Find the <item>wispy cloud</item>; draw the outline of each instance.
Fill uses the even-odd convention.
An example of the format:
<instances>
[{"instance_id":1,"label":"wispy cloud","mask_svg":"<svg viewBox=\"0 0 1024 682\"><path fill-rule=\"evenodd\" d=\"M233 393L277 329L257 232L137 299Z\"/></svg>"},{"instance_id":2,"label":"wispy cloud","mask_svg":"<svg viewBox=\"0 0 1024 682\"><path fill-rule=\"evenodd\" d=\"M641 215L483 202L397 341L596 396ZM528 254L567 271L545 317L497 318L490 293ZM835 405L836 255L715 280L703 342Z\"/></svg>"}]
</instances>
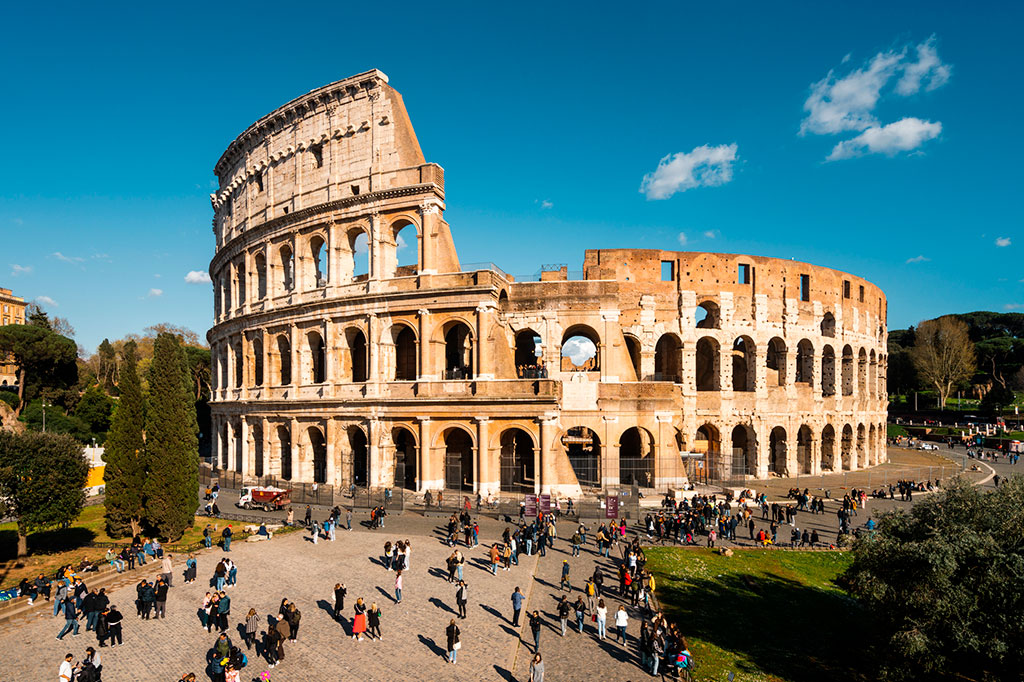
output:
<instances>
[{"instance_id":1,"label":"wispy cloud","mask_svg":"<svg viewBox=\"0 0 1024 682\"><path fill-rule=\"evenodd\" d=\"M553 203L549 200L545 199L546 200L542 200L540 204L542 209L550 209L553 207Z\"/></svg>"},{"instance_id":2,"label":"wispy cloud","mask_svg":"<svg viewBox=\"0 0 1024 682\"><path fill-rule=\"evenodd\" d=\"M918 255L918 256L906 259L906 263L908 264L926 262L930 261L931 259L923 255Z\"/></svg>"},{"instance_id":3,"label":"wispy cloud","mask_svg":"<svg viewBox=\"0 0 1024 682\"><path fill-rule=\"evenodd\" d=\"M998 247L1007 247L1011 245L1011 238L1007 237L1000 237L995 240L995 245Z\"/></svg>"},{"instance_id":4,"label":"wispy cloud","mask_svg":"<svg viewBox=\"0 0 1024 682\"><path fill-rule=\"evenodd\" d=\"M24 266L17 264L11 264L11 268L12 268L10 276L13 277L30 274L34 271L32 266Z\"/></svg>"},{"instance_id":5,"label":"wispy cloud","mask_svg":"<svg viewBox=\"0 0 1024 682\"><path fill-rule=\"evenodd\" d=\"M184 282L191 284L205 284L213 283L207 271L189 271L184 278Z\"/></svg>"},{"instance_id":6,"label":"wispy cloud","mask_svg":"<svg viewBox=\"0 0 1024 682\"><path fill-rule=\"evenodd\" d=\"M52 253L51 256L63 262L79 265L85 260L81 257L70 256L66 255L61 252L57 251Z\"/></svg>"},{"instance_id":7,"label":"wispy cloud","mask_svg":"<svg viewBox=\"0 0 1024 682\"><path fill-rule=\"evenodd\" d=\"M35 302L53 307L58 307L59 305L57 301L48 296L43 295L35 298Z\"/></svg>"},{"instance_id":8,"label":"wispy cloud","mask_svg":"<svg viewBox=\"0 0 1024 682\"><path fill-rule=\"evenodd\" d=\"M156 288L151 288L148 293L148 297L159 297L163 295L163 290Z\"/></svg>"},{"instance_id":9,"label":"wispy cloud","mask_svg":"<svg viewBox=\"0 0 1024 682\"><path fill-rule=\"evenodd\" d=\"M1003 306L1004 310L1010 311L1015 310L1024 309L1024 303L1008 303Z\"/></svg>"},{"instance_id":10,"label":"wispy cloud","mask_svg":"<svg viewBox=\"0 0 1024 682\"><path fill-rule=\"evenodd\" d=\"M686 246L688 242L688 238L685 232L680 232L677 237L678 243L682 246Z\"/></svg>"},{"instance_id":11,"label":"wispy cloud","mask_svg":"<svg viewBox=\"0 0 1024 682\"><path fill-rule=\"evenodd\" d=\"M940 122L923 121L912 116L886 125L870 127L855 137L838 143L826 160L831 161L845 159L870 153L880 153L892 156L902 151L909 151L917 148L927 141L935 138L941 133L942 127Z\"/></svg>"},{"instance_id":12,"label":"wispy cloud","mask_svg":"<svg viewBox=\"0 0 1024 682\"><path fill-rule=\"evenodd\" d=\"M718 234L717 230L708 230L703 232L703 236L708 239L713 239L717 238Z\"/></svg>"},{"instance_id":13,"label":"wispy cloud","mask_svg":"<svg viewBox=\"0 0 1024 682\"><path fill-rule=\"evenodd\" d=\"M702 186L716 186L728 183L732 178L732 166L737 158L737 143L725 145L711 146L706 145L695 147L692 151L667 155L661 159L655 171L644 176L640 190L650 200L667 199L676 193Z\"/></svg>"}]
</instances>

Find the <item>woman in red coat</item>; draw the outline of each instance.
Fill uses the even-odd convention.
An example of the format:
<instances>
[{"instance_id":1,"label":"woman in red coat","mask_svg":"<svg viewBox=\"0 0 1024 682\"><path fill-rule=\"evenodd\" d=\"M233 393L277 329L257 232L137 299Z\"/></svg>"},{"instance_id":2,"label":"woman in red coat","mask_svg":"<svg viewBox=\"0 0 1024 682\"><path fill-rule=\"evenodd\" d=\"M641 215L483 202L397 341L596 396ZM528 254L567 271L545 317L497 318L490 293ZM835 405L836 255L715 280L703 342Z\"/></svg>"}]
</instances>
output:
<instances>
[{"instance_id":1,"label":"woman in red coat","mask_svg":"<svg viewBox=\"0 0 1024 682\"><path fill-rule=\"evenodd\" d=\"M362 598L358 598L354 606L354 616L352 626L352 638L362 642L363 639L362 633L366 631L367 627L366 614L366 607Z\"/></svg>"}]
</instances>

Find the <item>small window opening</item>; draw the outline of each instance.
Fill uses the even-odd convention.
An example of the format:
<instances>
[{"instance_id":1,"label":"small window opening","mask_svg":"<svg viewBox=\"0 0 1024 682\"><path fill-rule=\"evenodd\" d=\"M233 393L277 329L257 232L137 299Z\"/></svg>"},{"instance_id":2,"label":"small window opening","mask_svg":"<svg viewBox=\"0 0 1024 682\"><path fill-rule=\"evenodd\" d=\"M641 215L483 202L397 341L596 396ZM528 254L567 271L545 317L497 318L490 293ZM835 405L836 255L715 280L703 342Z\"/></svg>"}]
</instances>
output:
<instances>
[{"instance_id":1,"label":"small window opening","mask_svg":"<svg viewBox=\"0 0 1024 682\"><path fill-rule=\"evenodd\" d=\"M859 302L863 303L865 298L865 290L863 285L859 285Z\"/></svg>"},{"instance_id":2,"label":"small window opening","mask_svg":"<svg viewBox=\"0 0 1024 682\"><path fill-rule=\"evenodd\" d=\"M666 282L674 281L674 261L661 261L661 281Z\"/></svg>"},{"instance_id":3,"label":"small window opening","mask_svg":"<svg viewBox=\"0 0 1024 682\"><path fill-rule=\"evenodd\" d=\"M738 283L746 285L750 283L750 278L751 266L748 264L739 264L738 269Z\"/></svg>"},{"instance_id":4,"label":"small window opening","mask_svg":"<svg viewBox=\"0 0 1024 682\"><path fill-rule=\"evenodd\" d=\"M353 196L358 195L359 195L360 191L359 185L357 184L353 184L355 185L351 185L351 189L352 193Z\"/></svg>"},{"instance_id":5,"label":"small window opening","mask_svg":"<svg viewBox=\"0 0 1024 682\"><path fill-rule=\"evenodd\" d=\"M800 276L800 299L805 302L810 301L810 275L804 274Z\"/></svg>"},{"instance_id":6,"label":"small window opening","mask_svg":"<svg viewBox=\"0 0 1024 682\"><path fill-rule=\"evenodd\" d=\"M849 280L844 280L843 285L843 297L848 300L851 296L851 284Z\"/></svg>"},{"instance_id":7,"label":"small window opening","mask_svg":"<svg viewBox=\"0 0 1024 682\"><path fill-rule=\"evenodd\" d=\"M257 191L260 192L264 191L263 176L262 171L257 171L254 175L254 179L256 183L257 187Z\"/></svg>"},{"instance_id":8,"label":"small window opening","mask_svg":"<svg viewBox=\"0 0 1024 682\"><path fill-rule=\"evenodd\" d=\"M320 169L323 165L323 149L322 144L315 144L310 147L310 150L313 155L316 167Z\"/></svg>"}]
</instances>

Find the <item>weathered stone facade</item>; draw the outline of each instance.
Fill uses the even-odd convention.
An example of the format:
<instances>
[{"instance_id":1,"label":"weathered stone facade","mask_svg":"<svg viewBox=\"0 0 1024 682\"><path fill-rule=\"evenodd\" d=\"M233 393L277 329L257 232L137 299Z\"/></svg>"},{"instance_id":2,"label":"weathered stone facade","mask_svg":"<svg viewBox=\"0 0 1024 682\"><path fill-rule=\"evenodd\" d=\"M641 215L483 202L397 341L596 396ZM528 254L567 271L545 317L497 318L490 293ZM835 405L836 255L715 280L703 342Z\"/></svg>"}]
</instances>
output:
<instances>
[{"instance_id":1,"label":"weathered stone facade","mask_svg":"<svg viewBox=\"0 0 1024 682\"><path fill-rule=\"evenodd\" d=\"M219 466L251 475L338 485L398 486L414 489L513 490L570 494L633 483L663 489L695 475L723 480L862 468L885 459L886 300L879 289L861 278L804 263L752 256L648 250L587 250L582 279L570 279L564 268L544 272L538 281L516 281L492 265L461 268L444 211L444 170L425 161L400 96L376 70L317 89L259 120L231 144L215 167L221 188L212 198L217 249L211 265L217 322L209 334L214 366L214 453ZM567 342L592 348L590 358L575 367L563 354Z\"/></svg>"}]
</instances>

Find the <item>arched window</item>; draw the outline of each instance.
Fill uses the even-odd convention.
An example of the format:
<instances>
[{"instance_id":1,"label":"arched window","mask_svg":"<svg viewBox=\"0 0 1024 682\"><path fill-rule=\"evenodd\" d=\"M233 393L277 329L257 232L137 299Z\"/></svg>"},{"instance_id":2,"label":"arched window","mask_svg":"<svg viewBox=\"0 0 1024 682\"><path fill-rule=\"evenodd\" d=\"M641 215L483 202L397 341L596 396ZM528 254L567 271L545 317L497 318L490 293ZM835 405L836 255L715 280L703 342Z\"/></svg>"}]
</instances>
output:
<instances>
[{"instance_id":1,"label":"arched window","mask_svg":"<svg viewBox=\"0 0 1024 682\"><path fill-rule=\"evenodd\" d=\"M724 470L722 465L721 450L721 435L718 429L711 424L705 424L697 429L692 447L693 452L705 455L704 457L707 479L720 479L727 478L730 472Z\"/></svg>"},{"instance_id":2,"label":"arched window","mask_svg":"<svg viewBox=\"0 0 1024 682\"><path fill-rule=\"evenodd\" d=\"M444 326L445 360L445 367L444 378L450 380L464 380L473 378L473 339L472 334L468 326L461 322L451 322Z\"/></svg>"},{"instance_id":3,"label":"arched window","mask_svg":"<svg viewBox=\"0 0 1024 682\"><path fill-rule=\"evenodd\" d=\"M877 397L878 393L878 364L876 355L874 349L872 349L869 354L868 392L872 398Z\"/></svg>"},{"instance_id":4,"label":"arched window","mask_svg":"<svg viewBox=\"0 0 1024 682\"><path fill-rule=\"evenodd\" d=\"M263 343L261 338L257 337L252 341L253 365L253 385L259 387L263 385L264 379L264 360Z\"/></svg>"},{"instance_id":5,"label":"arched window","mask_svg":"<svg viewBox=\"0 0 1024 682\"><path fill-rule=\"evenodd\" d=\"M833 425L826 425L822 431L821 444L821 470L830 472L836 470L835 447L835 431Z\"/></svg>"},{"instance_id":6,"label":"arched window","mask_svg":"<svg viewBox=\"0 0 1024 682\"><path fill-rule=\"evenodd\" d=\"M796 363L796 383L806 384L809 387L813 388L814 350L813 346L808 339L802 339L798 345Z\"/></svg>"},{"instance_id":7,"label":"arched window","mask_svg":"<svg viewBox=\"0 0 1024 682\"><path fill-rule=\"evenodd\" d=\"M770 434L769 452L770 454L769 471L778 475L783 476L788 474L787 458L788 454L787 449L787 435L785 430L782 426L773 428Z\"/></svg>"},{"instance_id":8,"label":"arched window","mask_svg":"<svg viewBox=\"0 0 1024 682\"><path fill-rule=\"evenodd\" d=\"M854 468L853 455L853 428L847 423L843 428L842 432L841 449L842 470L851 470Z\"/></svg>"},{"instance_id":9,"label":"arched window","mask_svg":"<svg viewBox=\"0 0 1024 682\"><path fill-rule=\"evenodd\" d=\"M235 271L236 287L238 300L237 304L239 307L245 304L246 298L246 273L244 260L237 264Z\"/></svg>"},{"instance_id":10,"label":"arched window","mask_svg":"<svg viewBox=\"0 0 1024 682\"><path fill-rule=\"evenodd\" d=\"M459 428L449 428L444 432L443 437L445 449L445 485L447 489L456 490L472 490L474 478L473 463L473 446L472 439L467 432Z\"/></svg>"},{"instance_id":11,"label":"arched window","mask_svg":"<svg viewBox=\"0 0 1024 682\"><path fill-rule=\"evenodd\" d=\"M232 361L234 372L234 377L233 388L240 388L243 386L244 366L244 358L241 339L231 345L233 353Z\"/></svg>"},{"instance_id":12,"label":"arched window","mask_svg":"<svg viewBox=\"0 0 1024 682\"><path fill-rule=\"evenodd\" d=\"M324 238L320 235L315 235L309 239L309 245L312 269L311 276L314 287L320 288L326 285L328 281L328 274L327 251Z\"/></svg>"},{"instance_id":13,"label":"arched window","mask_svg":"<svg viewBox=\"0 0 1024 682\"><path fill-rule=\"evenodd\" d=\"M867 389L867 381L868 365L867 354L864 348L860 348L858 356L858 371L857 390L858 396L865 396Z\"/></svg>"},{"instance_id":14,"label":"arched window","mask_svg":"<svg viewBox=\"0 0 1024 682\"><path fill-rule=\"evenodd\" d=\"M347 375L349 380L355 383L367 382L368 364L367 346L365 336L361 330L357 328L346 329L345 336L347 347L348 360Z\"/></svg>"},{"instance_id":15,"label":"arched window","mask_svg":"<svg viewBox=\"0 0 1024 682\"><path fill-rule=\"evenodd\" d=\"M318 427L308 427L307 434L312 452L313 474L315 483L322 484L327 482L327 447L323 432Z\"/></svg>"},{"instance_id":16,"label":"arched window","mask_svg":"<svg viewBox=\"0 0 1024 682\"><path fill-rule=\"evenodd\" d=\"M596 433L587 427L575 426L567 430L561 441L580 486L584 488L602 488L601 471L601 445L600 440Z\"/></svg>"},{"instance_id":17,"label":"arched window","mask_svg":"<svg viewBox=\"0 0 1024 682\"><path fill-rule=\"evenodd\" d=\"M292 462L291 439L289 429L284 426L279 426L277 430L278 434L279 453L280 461L280 475L283 480L291 480L292 476Z\"/></svg>"},{"instance_id":18,"label":"arched window","mask_svg":"<svg viewBox=\"0 0 1024 682\"><path fill-rule=\"evenodd\" d=\"M854 389L854 371L855 373L853 350L848 344L843 348L842 363L842 396L849 396L853 395Z\"/></svg>"},{"instance_id":19,"label":"arched window","mask_svg":"<svg viewBox=\"0 0 1024 682\"><path fill-rule=\"evenodd\" d=\"M291 359L291 350L289 338L284 335L277 336L277 353L278 357L279 381L280 385L290 385L292 382Z\"/></svg>"},{"instance_id":20,"label":"arched window","mask_svg":"<svg viewBox=\"0 0 1024 682\"><path fill-rule=\"evenodd\" d=\"M820 324L820 328L822 336L833 338L835 337L836 323L834 315L830 312L826 312Z\"/></svg>"},{"instance_id":21,"label":"arched window","mask_svg":"<svg viewBox=\"0 0 1024 682\"><path fill-rule=\"evenodd\" d=\"M531 329L518 331L515 337L515 345L514 360L518 378L533 379L546 377L546 371L542 366L542 341L540 335Z\"/></svg>"},{"instance_id":22,"label":"arched window","mask_svg":"<svg viewBox=\"0 0 1024 682\"><path fill-rule=\"evenodd\" d=\"M403 221L394 225L395 233L395 263L394 276L407 276L416 274L418 266L419 241L417 227L412 222Z\"/></svg>"},{"instance_id":23,"label":"arched window","mask_svg":"<svg viewBox=\"0 0 1024 682\"><path fill-rule=\"evenodd\" d=\"M802 425L798 431L797 440L797 462L799 475L807 475L812 473L812 444L813 436L810 427L806 425Z\"/></svg>"},{"instance_id":24,"label":"arched window","mask_svg":"<svg viewBox=\"0 0 1024 682\"><path fill-rule=\"evenodd\" d=\"M415 381L417 377L417 342L415 334L410 327L403 325L396 325L391 328L391 333L395 356L394 368L394 379L398 381Z\"/></svg>"},{"instance_id":25,"label":"arched window","mask_svg":"<svg viewBox=\"0 0 1024 682\"><path fill-rule=\"evenodd\" d=\"M294 261L292 249L289 245L284 245L280 248L279 255L280 280L285 291L288 292L292 291L294 287Z\"/></svg>"},{"instance_id":26,"label":"arched window","mask_svg":"<svg viewBox=\"0 0 1024 682\"><path fill-rule=\"evenodd\" d=\"M370 257L369 240L367 233L360 230L356 232L350 233L350 249L352 256L352 277L358 279L363 279L368 278Z\"/></svg>"},{"instance_id":27,"label":"arched window","mask_svg":"<svg viewBox=\"0 0 1024 682\"><path fill-rule=\"evenodd\" d=\"M821 368L821 380L822 396L827 397L834 396L836 392L836 361L834 352L831 346L827 345L823 349L822 353Z\"/></svg>"},{"instance_id":28,"label":"arched window","mask_svg":"<svg viewBox=\"0 0 1024 682\"><path fill-rule=\"evenodd\" d=\"M642 380L641 363L641 346L640 342L636 337L625 333L624 338L627 351L629 356L632 369L634 373L632 380L637 381Z\"/></svg>"},{"instance_id":29,"label":"arched window","mask_svg":"<svg viewBox=\"0 0 1024 682\"><path fill-rule=\"evenodd\" d=\"M358 487L366 487L368 482L369 466L367 437L361 428L354 426L349 428L348 433L349 446L351 455L349 475L349 482Z\"/></svg>"},{"instance_id":30,"label":"arched window","mask_svg":"<svg viewBox=\"0 0 1024 682\"><path fill-rule=\"evenodd\" d=\"M666 381L679 382L681 377L680 367L681 361L681 341L673 334L663 334L657 342L655 350L655 381Z\"/></svg>"},{"instance_id":31,"label":"arched window","mask_svg":"<svg viewBox=\"0 0 1024 682\"><path fill-rule=\"evenodd\" d=\"M731 438L732 450L732 476L752 476L756 474L756 439L752 428L745 425L738 425L733 429Z\"/></svg>"},{"instance_id":32,"label":"arched window","mask_svg":"<svg viewBox=\"0 0 1024 682\"><path fill-rule=\"evenodd\" d=\"M403 427L395 427L392 431L392 439L395 450L395 475L394 479L395 485L411 491L417 490L417 458L415 438L409 430Z\"/></svg>"},{"instance_id":33,"label":"arched window","mask_svg":"<svg viewBox=\"0 0 1024 682\"><path fill-rule=\"evenodd\" d=\"M719 306L713 301L705 301L699 304L695 312L696 327L702 329L719 329L721 321L720 310Z\"/></svg>"},{"instance_id":34,"label":"arched window","mask_svg":"<svg viewBox=\"0 0 1024 682\"><path fill-rule=\"evenodd\" d=\"M754 391L756 387L755 378L755 345L750 337L740 336L734 342L732 351L733 391L746 392Z\"/></svg>"},{"instance_id":35,"label":"arched window","mask_svg":"<svg viewBox=\"0 0 1024 682\"><path fill-rule=\"evenodd\" d=\"M253 424L251 434L254 456L254 475L258 478L265 476L265 467L263 445L264 447L262 428L258 422Z\"/></svg>"},{"instance_id":36,"label":"arched window","mask_svg":"<svg viewBox=\"0 0 1024 682\"><path fill-rule=\"evenodd\" d=\"M778 337L774 337L769 342L766 356L767 382L768 387L784 386L786 383L786 374L787 348L784 340Z\"/></svg>"},{"instance_id":37,"label":"arched window","mask_svg":"<svg viewBox=\"0 0 1024 682\"><path fill-rule=\"evenodd\" d=\"M697 341L696 350L696 391L720 391L720 347L718 341L711 337L703 337Z\"/></svg>"},{"instance_id":38,"label":"arched window","mask_svg":"<svg viewBox=\"0 0 1024 682\"><path fill-rule=\"evenodd\" d=\"M309 353L308 377L309 383L316 384L324 383L326 379L326 358L325 345L322 337L318 332L312 331L307 334L307 341Z\"/></svg>"},{"instance_id":39,"label":"arched window","mask_svg":"<svg viewBox=\"0 0 1024 682\"><path fill-rule=\"evenodd\" d=\"M645 429L633 427L624 432L620 437L619 460L619 475L620 485L637 485L643 487L653 487L654 483L653 477L654 443L653 436Z\"/></svg>"},{"instance_id":40,"label":"arched window","mask_svg":"<svg viewBox=\"0 0 1024 682\"><path fill-rule=\"evenodd\" d=\"M257 294L258 300L262 300L266 298L267 294L267 271L266 258L262 252L255 255L254 261L257 278Z\"/></svg>"},{"instance_id":41,"label":"arched window","mask_svg":"<svg viewBox=\"0 0 1024 682\"><path fill-rule=\"evenodd\" d=\"M568 329L563 336L561 348L561 371L578 371L595 372L600 370L600 359L599 355L600 339L596 332L589 327L578 325Z\"/></svg>"},{"instance_id":42,"label":"arched window","mask_svg":"<svg viewBox=\"0 0 1024 682\"><path fill-rule=\"evenodd\" d=\"M529 433L514 427L503 432L500 438L500 490L504 492L513 492L522 493L533 492L535 488L534 455L534 442Z\"/></svg>"},{"instance_id":43,"label":"arched window","mask_svg":"<svg viewBox=\"0 0 1024 682\"><path fill-rule=\"evenodd\" d=\"M867 468L869 462L867 444L867 433L864 424L859 424L857 428L857 442L856 446L858 465L861 468Z\"/></svg>"}]
</instances>

